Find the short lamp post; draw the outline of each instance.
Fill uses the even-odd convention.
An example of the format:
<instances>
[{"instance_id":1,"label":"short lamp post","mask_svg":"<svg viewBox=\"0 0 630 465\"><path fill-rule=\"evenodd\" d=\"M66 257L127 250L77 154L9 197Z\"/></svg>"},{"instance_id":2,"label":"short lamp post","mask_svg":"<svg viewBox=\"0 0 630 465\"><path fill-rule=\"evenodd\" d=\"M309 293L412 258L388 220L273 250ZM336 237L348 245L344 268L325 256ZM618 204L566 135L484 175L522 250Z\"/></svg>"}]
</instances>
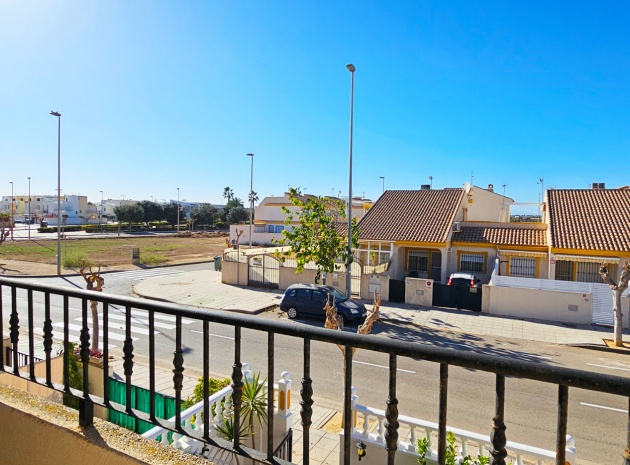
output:
<instances>
[{"instance_id":1,"label":"short lamp post","mask_svg":"<svg viewBox=\"0 0 630 465\"><path fill-rule=\"evenodd\" d=\"M28 177L28 238L30 242L31 219L31 177Z\"/></svg>"},{"instance_id":2,"label":"short lamp post","mask_svg":"<svg viewBox=\"0 0 630 465\"><path fill-rule=\"evenodd\" d=\"M177 232L179 232L180 214L180 189L181 188L177 187L178 198L177 205Z\"/></svg>"},{"instance_id":3,"label":"short lamp post","mask_svg":"<svg viewBox=\"0 0 630 465\"><path fill-rule=\"evenodd\" d=\"M102 190L100 191L101 195L101 200L99 216L99 226L102 233L102 225L103 207L103 192Z\"/></svg>"},{"instance_id":4,"label":"short lamp post","mask_svg":"<svg viewBox=\"0 0 630 465\"><path fill-rule=\"evenodd\" d=\"M10 182L11 186L11 195L10 216L10 222L11 240L15 240L13 238L14 218L13 207L14 209L14 182Z\"/></svg>"}]
</instances>

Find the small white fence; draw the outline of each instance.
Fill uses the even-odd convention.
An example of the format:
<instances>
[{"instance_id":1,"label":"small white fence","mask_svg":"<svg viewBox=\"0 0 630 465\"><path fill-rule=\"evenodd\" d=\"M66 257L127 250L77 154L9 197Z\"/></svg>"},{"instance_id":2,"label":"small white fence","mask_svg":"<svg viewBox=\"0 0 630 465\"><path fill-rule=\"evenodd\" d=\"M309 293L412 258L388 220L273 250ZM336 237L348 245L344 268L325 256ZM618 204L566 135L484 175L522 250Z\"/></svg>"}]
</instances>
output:
<instances>
[{"instance_id":1,"label":"small white fence","mask_svg":"<svg viewBox=\"0 0 630 465\"><path fill-rule=\"evenodd\" d=\"M363 460L366 461L366 465L381 463L380 458L385 457L385 424L386 420L385 411L365 406L359 404L356 388L352 387L352 409L354 413L354 425L352 437L354 442L362 441L367 445L369 450L371 445L383 450L381 454L374 450L370 451ZM397 446L396 463L402 465L417 463L417 442L419 438L426 438L428 442L428 450L426 456L428 463L437 463L437 452L436 448L439 424L406 416L400 414L397 419L401 429L400 433L404 432L406 437L399 439ZM506 460L512 460L511 464L518 465L531 464L544 465L556 463L556 452L509 441L505 445L508 453ZM491 445L489 434L485 435L447 426L447 431L453 433L456 437L456 442L459 446L460 458L465 456L488 455ZM572 436L567 435L566 445L566 464L571 465L576 465L576 452L574 440ZM340 449L343 454L343 433L340 437Z\"/></svg>"},{"instance_id":2,"label":"small white fence","mask_svg":"<svg viewBox=\"0 0 630 465\"><path fill-rule=\"evenodd\" d=\"M202 439L204 435L204 423L202 419L203 407L202 401L181 412L182 427L186 431L187 435L175 433L158 426L144 433L142 437L156 440L165 445L169 445L188 453L206 458L217 464L231 464L235 457L229 452L222 449L205 444ZM280 381L274 385L278 400L274 410L274 438L276 443L281 442L289 431L292 424L292 414L290 410L290 392L292 383L289 372L282 372ZM232 397L232 387L228 386L208 397L210 412L214 411L209 426L209 438L221 437L217 430L218 425L224 424L225 418L229 418L233 412ZM266 449L266 428L258 423L254 434L263 439L260 442L262 449ZM242 369L243 377L251 381L252 375L247 363L243 363ZM174 427L175 423L175 416L167 421Z\"/></svg>"}]
</instances>

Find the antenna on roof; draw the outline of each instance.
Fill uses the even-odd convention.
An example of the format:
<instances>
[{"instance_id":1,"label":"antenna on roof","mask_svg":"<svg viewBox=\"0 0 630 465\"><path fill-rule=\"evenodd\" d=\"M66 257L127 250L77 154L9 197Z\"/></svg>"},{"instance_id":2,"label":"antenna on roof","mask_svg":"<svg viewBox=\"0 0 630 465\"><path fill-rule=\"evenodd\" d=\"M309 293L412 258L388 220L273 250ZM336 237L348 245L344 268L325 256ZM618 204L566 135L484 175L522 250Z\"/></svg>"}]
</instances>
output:
<instances>
[{"instance_id":1,"label":"antenna on roof","mask_svg":"<svg viewBox=\"0 0 630 465\"><path fill-rule=\"evenodd\" d=\"M474 179L473 171L471 171L471 179L470 184L472 188L473 185L473 177Z\"/></svg>"},{"instance_id":2,"label":"antenna on roof","mask_svg":"<svg viewBox=\"0 0 630 465\"><path fill-rule=\"evenodd\" d=\"M430 175L429 177L430 183L430 187L432 190L432 184L433 176Z\"/></svg>"}]
</instances>

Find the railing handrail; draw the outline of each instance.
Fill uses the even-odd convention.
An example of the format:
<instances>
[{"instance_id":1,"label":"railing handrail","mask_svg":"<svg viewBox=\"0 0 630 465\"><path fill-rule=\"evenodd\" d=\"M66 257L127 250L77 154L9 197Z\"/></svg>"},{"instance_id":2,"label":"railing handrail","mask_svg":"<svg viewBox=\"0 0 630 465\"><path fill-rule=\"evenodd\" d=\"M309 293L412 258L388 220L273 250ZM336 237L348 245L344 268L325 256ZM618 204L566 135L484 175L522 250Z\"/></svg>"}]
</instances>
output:
<instances>
[{"instance_id":1,"label":"railing handrail","mask_svg":"<svg viewBox=\"0 0 630 465\"><path fill-rule=\"evenodd\" d=\"M363 335L308 326L282 321L252 318L245 314L207 309L200 309L169 303L143 300L136 298L25 281L24 278L12 278L0 277L0 285L7 285L22 289L28 289L82 299L86 299L139 309L211 322L226 324L244 328L347 346L406 357L417 358L433 362L522 378L630 397L630 378L563 367L553 367L545 365L541 362L534 362L504 358L494 355L465 352L455 353L452 349L369 335Z\"/></svg>"}]
</instances>

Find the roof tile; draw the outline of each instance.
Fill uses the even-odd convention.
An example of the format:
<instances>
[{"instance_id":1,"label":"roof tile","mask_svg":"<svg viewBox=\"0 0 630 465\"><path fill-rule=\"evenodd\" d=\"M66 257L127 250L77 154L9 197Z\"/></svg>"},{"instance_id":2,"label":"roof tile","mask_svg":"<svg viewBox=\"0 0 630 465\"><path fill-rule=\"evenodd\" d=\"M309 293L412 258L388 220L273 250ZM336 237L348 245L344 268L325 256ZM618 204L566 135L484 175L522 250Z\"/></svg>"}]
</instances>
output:
<instances>
[{"instance_id":1,"label":"roof tile","mask_svg":"<svg viewBox=\"0 0 630 465\"><path fill-rule=\"evenodd\" d=\"M500 246L526 246L547 247L546 234L546 230L537 228L518 229L503 227L472 227L464 226L459 233L453 234L452 242L460 242L490 244Z\"/></svg>"},{"instance_id":2,"label":"roof tile","mask_svg":"<svg viewBox=\"0 0 630 465\"><path fill-rule=\"evenodd\" d=\"M386 191L370 209L358 224L361 240L377 240L427 242L440 243L446 241L456 212L461 204L464 190L460 188L439 190L400 190Z\"/></svg>"}]
</instances>

